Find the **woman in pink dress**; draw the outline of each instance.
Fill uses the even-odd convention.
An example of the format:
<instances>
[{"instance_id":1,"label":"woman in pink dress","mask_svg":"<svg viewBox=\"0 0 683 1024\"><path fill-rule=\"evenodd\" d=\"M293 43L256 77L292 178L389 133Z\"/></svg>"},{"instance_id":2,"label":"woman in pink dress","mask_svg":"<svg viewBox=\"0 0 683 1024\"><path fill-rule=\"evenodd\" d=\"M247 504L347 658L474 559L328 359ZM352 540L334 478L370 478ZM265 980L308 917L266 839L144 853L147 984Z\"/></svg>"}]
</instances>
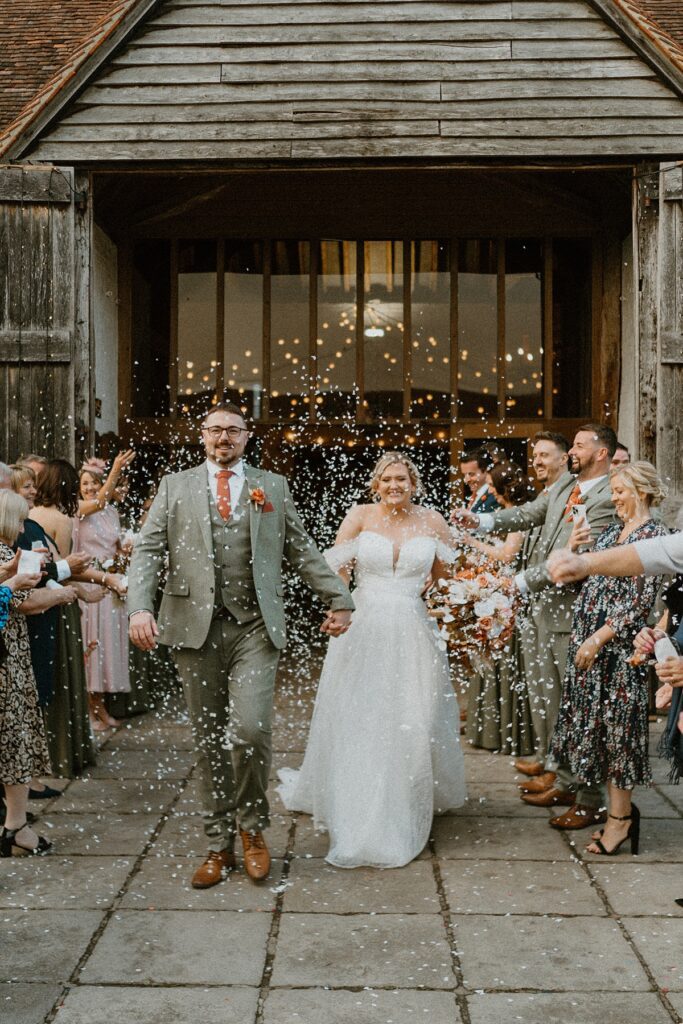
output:
<instances>
[{"instance_id":1,"label":"woman in pink dress","mask_svg":"<svg viewBox=\"0 0 683 1024\"><path fill-rule=\"evenodd\" d=\"M96 604L81 603L82 623L91 724L96 732L119 724L106 710L104 699L106 693L130 692L128 633L128 625L125 598L108 590L103 600ZM73 542L77 549L91 555L101 567L107 569L110 564L126 554L122 541L122 532L118 513L109 502L113 495L121 475L134 456L133 452L123 452L116 456L110 474L104 478L104 463L93 458L82 467L80 475L80 490L79 513L74 523Z\"/></svg>"}]
</instances>

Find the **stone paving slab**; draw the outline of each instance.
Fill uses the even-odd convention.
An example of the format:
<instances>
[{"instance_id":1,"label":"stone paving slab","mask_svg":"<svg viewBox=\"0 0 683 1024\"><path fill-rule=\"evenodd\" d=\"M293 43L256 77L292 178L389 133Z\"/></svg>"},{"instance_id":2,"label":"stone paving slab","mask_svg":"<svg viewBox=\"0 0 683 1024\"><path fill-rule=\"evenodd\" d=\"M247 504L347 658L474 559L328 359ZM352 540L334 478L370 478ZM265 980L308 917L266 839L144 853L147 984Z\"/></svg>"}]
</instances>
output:
<instances>
[{"instance_id":1,"label":"stone paving slab","mask_svg":"<svg viewBox=\"0 0 683 1024\"><path fill-rule=\"evenodd\" d=\"M59 801L60 812L93 813L101 813L114 808L119 813L149 814L164 811L169 805L180 789L180 782L135 780L90 779L79 779L74 781Z\"/></svg>"},{"instance_id":2,"label":"stone paving slab","mask_svg":"<svg viewBox=\"0 0 683 1024\"><path fill-rule=\"evenodd\" d=\"M683 1021L683 993L673 992L667 993L667 998L682 1021Z\"/></svg>"},{"instance_id":3,"label":"stone paving slab","mask_svg":"<svg viewBox=\"0 0 683 1024\"><path fill-rule=\"evenodd\" d=\"M160 750L135 750L115 749L102 751L98 756L97 765L91 768L85 773L84 778L95 779L149 779L168 780L185 779L197 759L193 751L168 748Z\"/></svg>"},{"instance_id":4,"label":"stone paving slab","mask_svg":"<svg viewBox=\"0 0 683 1024\"><path fill-rule=\"evenodd\" d=\"M0 983L0 1020L5 1024L39 1024L50 1011L63 990L60 985L50 984Z\"/></svg>"},{"instance_id":5,"label":"stone paving slab","mask_svg":"<svg viewBox=\"0 0 683 1024\"><path fill-rule=\"evenodd\" d=\"M282 916L272 980L274 986L317 987L394 986L411 990L422 986L429 989L452 989L455 985L450 953L442 920L438 915L356 915L293 914Z\"/></svg>"},{"instance_id":6,"label":"stone paving slab","mask_svg":"<svg viewBox=\"0 0 683 1024\"><path fill-rule=\"evenodd\" d=\"M471 989L505 990L534 989L548 992L557 991L605 992L646 991L649 987L649 981L637 958L614 921L596 917L509 917L473 916L454 916L456 946L461 955L464 984Z\"/></svg>"},{"instance_id":7,"label":"stone paving slab","mask_svg":"<svg viewBox=\"0 0 683 1024\"><path fill-rule=\"evenodd\" d=\"M168 911L140 911L126 910L117 912L110 920L83 970L81 981L88 984L176 985L180 984L207 985L237 984L251 986L260 984L266 955L266 943L272 916L267 913Z\"/></svg>"},{"instance_id":8,"label":"stone paving slab","mask_svg":"<svg viewBox=\"0 0 683 1024\"><path fill-rule=\"evenodd\" d=\"M224 882L208 890L199 890L191 888L190 881L193 873L202 861L185 858L171 859L150 857L146 859L141 869L130 882L121 903L123 909L192 910L273 911L278 894L282 865L275 862L266 884L256 885L248 879L239 865L237 870L230 873Z\"/></svg>"},{"instance_id":9,"label":"stone paving slab","mask_svg":"<svg viewBox=\"0 0 683 1024\"><path fill-rule=\"evenodd\" d=\"M585 871L579 864L565 862L545 863L522 861L482 861L470 863L444 861L439 865L446 897L452 913L497 914L546 914L550 905L554 913L565 915L605 915L606 911L596 891L587 884Z\"/></svg>"},{"instance_id":10,"label":"stone paving slab","mask_svg":"<svg viewBox=\"0 0 683 1024\"><path fill-rule=\"evenodd\" d=\"M139 750L168 749L193 751L194 747L190 725L181 725L165 721L152 714L144 720L135 720L125 724L107 739L105 746L106 750L115 749Z\"/></svg>"},{"instance_id":11,"label":"stone paving slab","mask_svg":"<svg viewBox=\"0 0 683 1024\"><path fill-rule=\"evenodd\" d=\"M673 991L683 992L683 913L675 918L625 918L624 923L638 949L660 987Z\"/></svg>"},{"instance_id":12,"label":"stone paving slab","mask_svg":"<svg viewBox=\"0 0 683 1024\"><path fill-rule=\"evenodd\" d=\"M71 989L55 1019L56 1024L116 1024L210 1024L243 1024L254 1019L259 989L238 986L205 988L199 987L167 987L163 988L78 986Z\"/></svg>"},{"instance_id":13,"label":"stone paving slab","mask_svg":"<svg viewBox=\"0 0 683 1024\"><path fill-rule=\"evenodd\" d=\"M91 910L72 910L67 911L55 910L44 910L29 912L22 910L4 910L0 912L0 932L2 936L2 952L0 956L0 981L41 982L64 982L69 978L103 918L104 914Z\"/></svg>"},{"instance_id":14,"label":"stone paving slab","mask_svg":"<svg viewBox=\"0 0 683 1024\"><path fill-rule=\"evenodd\" d=\"M523 802L519 796L519 791L516 784L509 781L494 783L468 783L468 799L462 807L453 812L454 816L534 818L538 819L542 817L540 810Z\"/></svg>"},{"instance_id":15,"label":"stone paving slab","mask_svg":"<svg viewBox=\"0 0 683 1024\"><path fill-rule=\"evenodd\" d=\"M309 989L290 991L274 989L270 993L264 1007L264 1024L326 1024L415 1024L419 1021L429 1024L459 1024L462 1019L453 994L445 992L399 990L391 991L356 991Z\"/></svg>"},{"instance_id":16,"label":"stone paving slab","mask_svg":"<svg viewBox=\"0 0 683 1024\"><path fill-rule=\"evenodd\" d=\"M548 825L547 818L541 810L539 821L526 820L517 823L509 818L473 818L452 816L436 819L432 828L437 857L447 859L559 860L567 860L571 856L570 851L559 832Z\"/></svg>"},{"instance_id":17,"label":"stone paving slab","mask_svg":"<svg viewBox=\"0 0 683 1024\"><path fill-rule=\"evenodd\" d=\"M548 1024L671 1024L671 1018L656 994L636 993L623 994L617 993L576 993L494 994L477 995L467 998L471 1024Z\"/></svg>"},{"instance_id":18,"label":"stone paving slab","mask_svg":"<svg viewBox=\"0 0 683 1024\"><path fill-rule=\"evenodd\" d=\"M679 784L677 785L662 785L658 787L658 789L662 796L675 804L679 811L683 812L683 784Z\"/></svg>"},{"instance_id":19,"label":"stone paving slab","mask_svg":"<svg viewBox=\"0 0 683 1024\"><path fill-rule=\"evenodd\" d=\"M683 895L683 871L679 864L653 864L628 861L621 863L601 863L594 857L589 866L590 872L605 892L612 908L617 914L632 915L665 915L683 919L683 910L673 900ZM683 843L683 823L679 823L681 827L681 840Z\"/></svg>"},{"instance_id":20,"label":"stone paving slab","mask_svg":"<svg viewBox=\"0 0 683 1024\"><path fill-rule=\"evenodd\" d=\"M638 862L666 862L683 864L683 822L679 819L669 819L652 818L641 821L640 846L638 857ZM600 860L601 856L585 852L584 856L591 864ZM622 849L630 854L630 846L627 841ZM586 830L585 834L587 843L591 834ZM680 873L683 877L683 867Z\"/></svg>"},{"instance_id":21,"label":"stone paving slab","mask_svg":"<svg viewBox=\"0 0 683 1024\"><path fill-rule=\"evenodd\" d=\"M87 857L66 858L53 855L42 860L37 872L35 858L20 857L0 862L0 908L57 909L106 909L110 907L129 874L134 863L133 858Z\"/></svg>"},{"instance_id":22,"label":"stone paving slab","mask_svg":"<svg viewBox=\"0 0 683 1024\"><path fill-rule=\"evenodd\" d=\"M431 864L427 861L416 861L400 869L376 871L371 868L342 869L334 867L321 860L296 859L292 862L286 886L283 907L285 912L316 912L329 914L368 913L387 914L440 913L439 897Z\"/></svg>"},{"instance_id":23,"label":"stone paving slab","mask_svg":"<svg viewBox=\"0 0 683 1024\"><path fill-rule=\"evenodd\" d=\"M512 758L495 754L487 753L471 761L467 760L467 769L468 781L476 784L487 783L516 783L524 780L524 776L515 772Z\"/></svg>"},{"instance_id":24,"label":"stone paving slab","mask_svg":"<svg viewBox=\"0 0 683 1024\"><path fill-rule=\"evenodd\" d=\"M96 814L60 813L50 813L40 819L39 831L54 843L57 854L95 856L139 855L148 842L159 821L159 814L118 814L114 808L107 813Z\"/></svg>"},{"instance_id":25,"label":"stone paving slab","mask_svg":"<svg viewBox=\"0 0 683 1024\"><path fill-rule=\"evenodd\" d=\"M637 805L641 813L641 818L677 818L680 812L678 808L672 807L670 802L656 788L638 788L635 792L634 797L634 801ZM667 787L673 789L677 787Z\"/></svg>"}]
</instances>

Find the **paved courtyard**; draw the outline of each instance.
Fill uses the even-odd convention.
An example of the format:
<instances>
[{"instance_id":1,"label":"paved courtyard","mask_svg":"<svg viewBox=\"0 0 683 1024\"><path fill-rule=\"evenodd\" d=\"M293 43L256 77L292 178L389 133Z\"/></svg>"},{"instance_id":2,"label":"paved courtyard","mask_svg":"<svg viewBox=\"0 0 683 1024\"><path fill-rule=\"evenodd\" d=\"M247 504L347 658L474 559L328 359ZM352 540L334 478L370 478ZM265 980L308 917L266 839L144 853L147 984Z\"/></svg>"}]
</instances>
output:
<instances>
[{"instance_id":1,"label":"paved courtyard","mask_svg":"<svg viewBox=\"0 0 683 1024\"><path fill-rule=\"evenodd\" d=\"M654 761L657 787L636 797L644 816L640 856L599 859L582 852L587 833L557 834L545 824L547 812L520 804L509 758L467 750L470 801L458 814L436 821L431 842L418 860L399 871L339 870L325 864L326 837L315 833L308 817L286 814L276 798L270 844L275 860L269 882L257 888L240 871L211 891L192 891L188 881L204 850L190 734L181 709L166 709L134 720L103 741L98 766L42 811L41 830L55 841L55 854L42 860L16 859L0 862L0 1020L5 1024L195 1024L417 1024L561 1024L666 1024L683 1018L683 913L672 900L683 895L683 788L665 785L665 764ZM291 688L280 697L275 738L275 766L300 764L311 703Z\"/></svg>"}]
</instances>

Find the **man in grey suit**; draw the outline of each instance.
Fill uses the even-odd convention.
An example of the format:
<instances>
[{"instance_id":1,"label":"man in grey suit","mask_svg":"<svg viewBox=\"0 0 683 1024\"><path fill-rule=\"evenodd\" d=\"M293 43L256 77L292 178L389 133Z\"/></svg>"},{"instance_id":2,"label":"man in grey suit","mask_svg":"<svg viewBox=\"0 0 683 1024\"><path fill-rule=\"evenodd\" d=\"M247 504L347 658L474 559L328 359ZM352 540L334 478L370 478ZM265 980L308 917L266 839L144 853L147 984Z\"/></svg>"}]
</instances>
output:
<instances>
[{"instance_id":1,"label":"man in grey suit","mask_svg":"<svg viewBox=\"0 0 683 1024\"><path fill-rule=\"evenodd\" d=\"M266 877L271 863L263 833L269 822L269 806L266 792L271 762L271 730L274 684L280 653L287 641L281 572L285 557L328 608L321 630L336 637L347 631L354 605L347 588L328 566L301 523L284 477L248 466L242 458L250 433L239 407L230 403L215 406L206 416L201 427L206 459L200 466L164 477L135 547L129 571L128 599L131 642L148 651L159 641L171 647L185 695L198 754L205 831L209 844L208 856L192 878L194 888L207 888L219 882L235 864L234 845L238 828L243 843L245 871L256 882ZM157 623L153 614L154 598L168 558L168 573Z\"/></svg>"},{"instance_id":2,"label":"man in grey suit","mask_svg":"<svg viewBox=\"0 0 683 1024\"><path fill-rule=\"evenodd\" d=\"M535 748L532 759L519 759L514 763L517 770L528 776L537 776L544 773L551 734L548 728L552 715L549 700L553 695L539 664L538 624L539 602L537 595L530 593L525 607L518 616L517 623L525 684L529 700ZM569 443L562 434L542 430L534 436L532 463L536 478L543 486L542 493L549 495L551 491L567 473ZM525 533L521 557L521 568L526 571L543 563L541 540L542 526L537 526Z\"/></svg>"},{"instance_id":3,"label":"man in grey suit","mask_svg":"<svg viewBox=\"0 0 683 1024\"><path fill-rule=\"evenodd\" d=\"M490 532L526 531L541 526L535 563L516 577L521 593L532 595L535 603L534 616L538 637L538 674L545 687L547 736L551 736L556 723L568 652L574 604L578 591L575 587L556 587L549 574L547 560L551 553L567 546L573 523L573 510L576 505L586 517L594 539L605 527L615 522L615 510L610 498L609 470L617 442L616 436L611 427L588 423L579 429L569 452L571 473L565 473L551 490L524 506L476 516L461 510L456 512L454 518L468 527ZM567 768L546 760L545 772L523 784L522 800L543 807L566 805L571 810L549 821L556 828L582 828L604 819L602 790L583 785L579 787Z\"/></svg>"}]
</instances>

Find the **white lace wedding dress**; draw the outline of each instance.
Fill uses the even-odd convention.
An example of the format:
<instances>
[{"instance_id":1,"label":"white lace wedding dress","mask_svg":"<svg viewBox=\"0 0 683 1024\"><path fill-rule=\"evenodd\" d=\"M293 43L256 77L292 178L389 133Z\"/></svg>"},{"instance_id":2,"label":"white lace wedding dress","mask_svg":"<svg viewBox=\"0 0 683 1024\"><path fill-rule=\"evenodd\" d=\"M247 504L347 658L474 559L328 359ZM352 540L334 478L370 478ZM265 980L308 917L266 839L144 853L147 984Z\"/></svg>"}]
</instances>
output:
<instances>
[{"instance_id":1,"label":"white lace wedding dress","mask_svg":"<svg viewBox=\"0 0 683 1024\"><path fill-rule=\"evenodd\" d=\"M312 814L316 826L328 830L331 839L327 861L342 867L360 866L401 867L418 856L428 840L433 816L461 806L466 797L458 704L450 682L446 652L441 649L420 593L437 553L446 560L451 552L432 537L416 536L403 543L395 566L392 541L380 534L365 530L353 541L331 548L325 556L334 571L354 560L357 586L353 596L357 607L347 634L331 639L322 672L302 770L281 769L279 792L287 808Z\"/></svg>"}]
</instances>

